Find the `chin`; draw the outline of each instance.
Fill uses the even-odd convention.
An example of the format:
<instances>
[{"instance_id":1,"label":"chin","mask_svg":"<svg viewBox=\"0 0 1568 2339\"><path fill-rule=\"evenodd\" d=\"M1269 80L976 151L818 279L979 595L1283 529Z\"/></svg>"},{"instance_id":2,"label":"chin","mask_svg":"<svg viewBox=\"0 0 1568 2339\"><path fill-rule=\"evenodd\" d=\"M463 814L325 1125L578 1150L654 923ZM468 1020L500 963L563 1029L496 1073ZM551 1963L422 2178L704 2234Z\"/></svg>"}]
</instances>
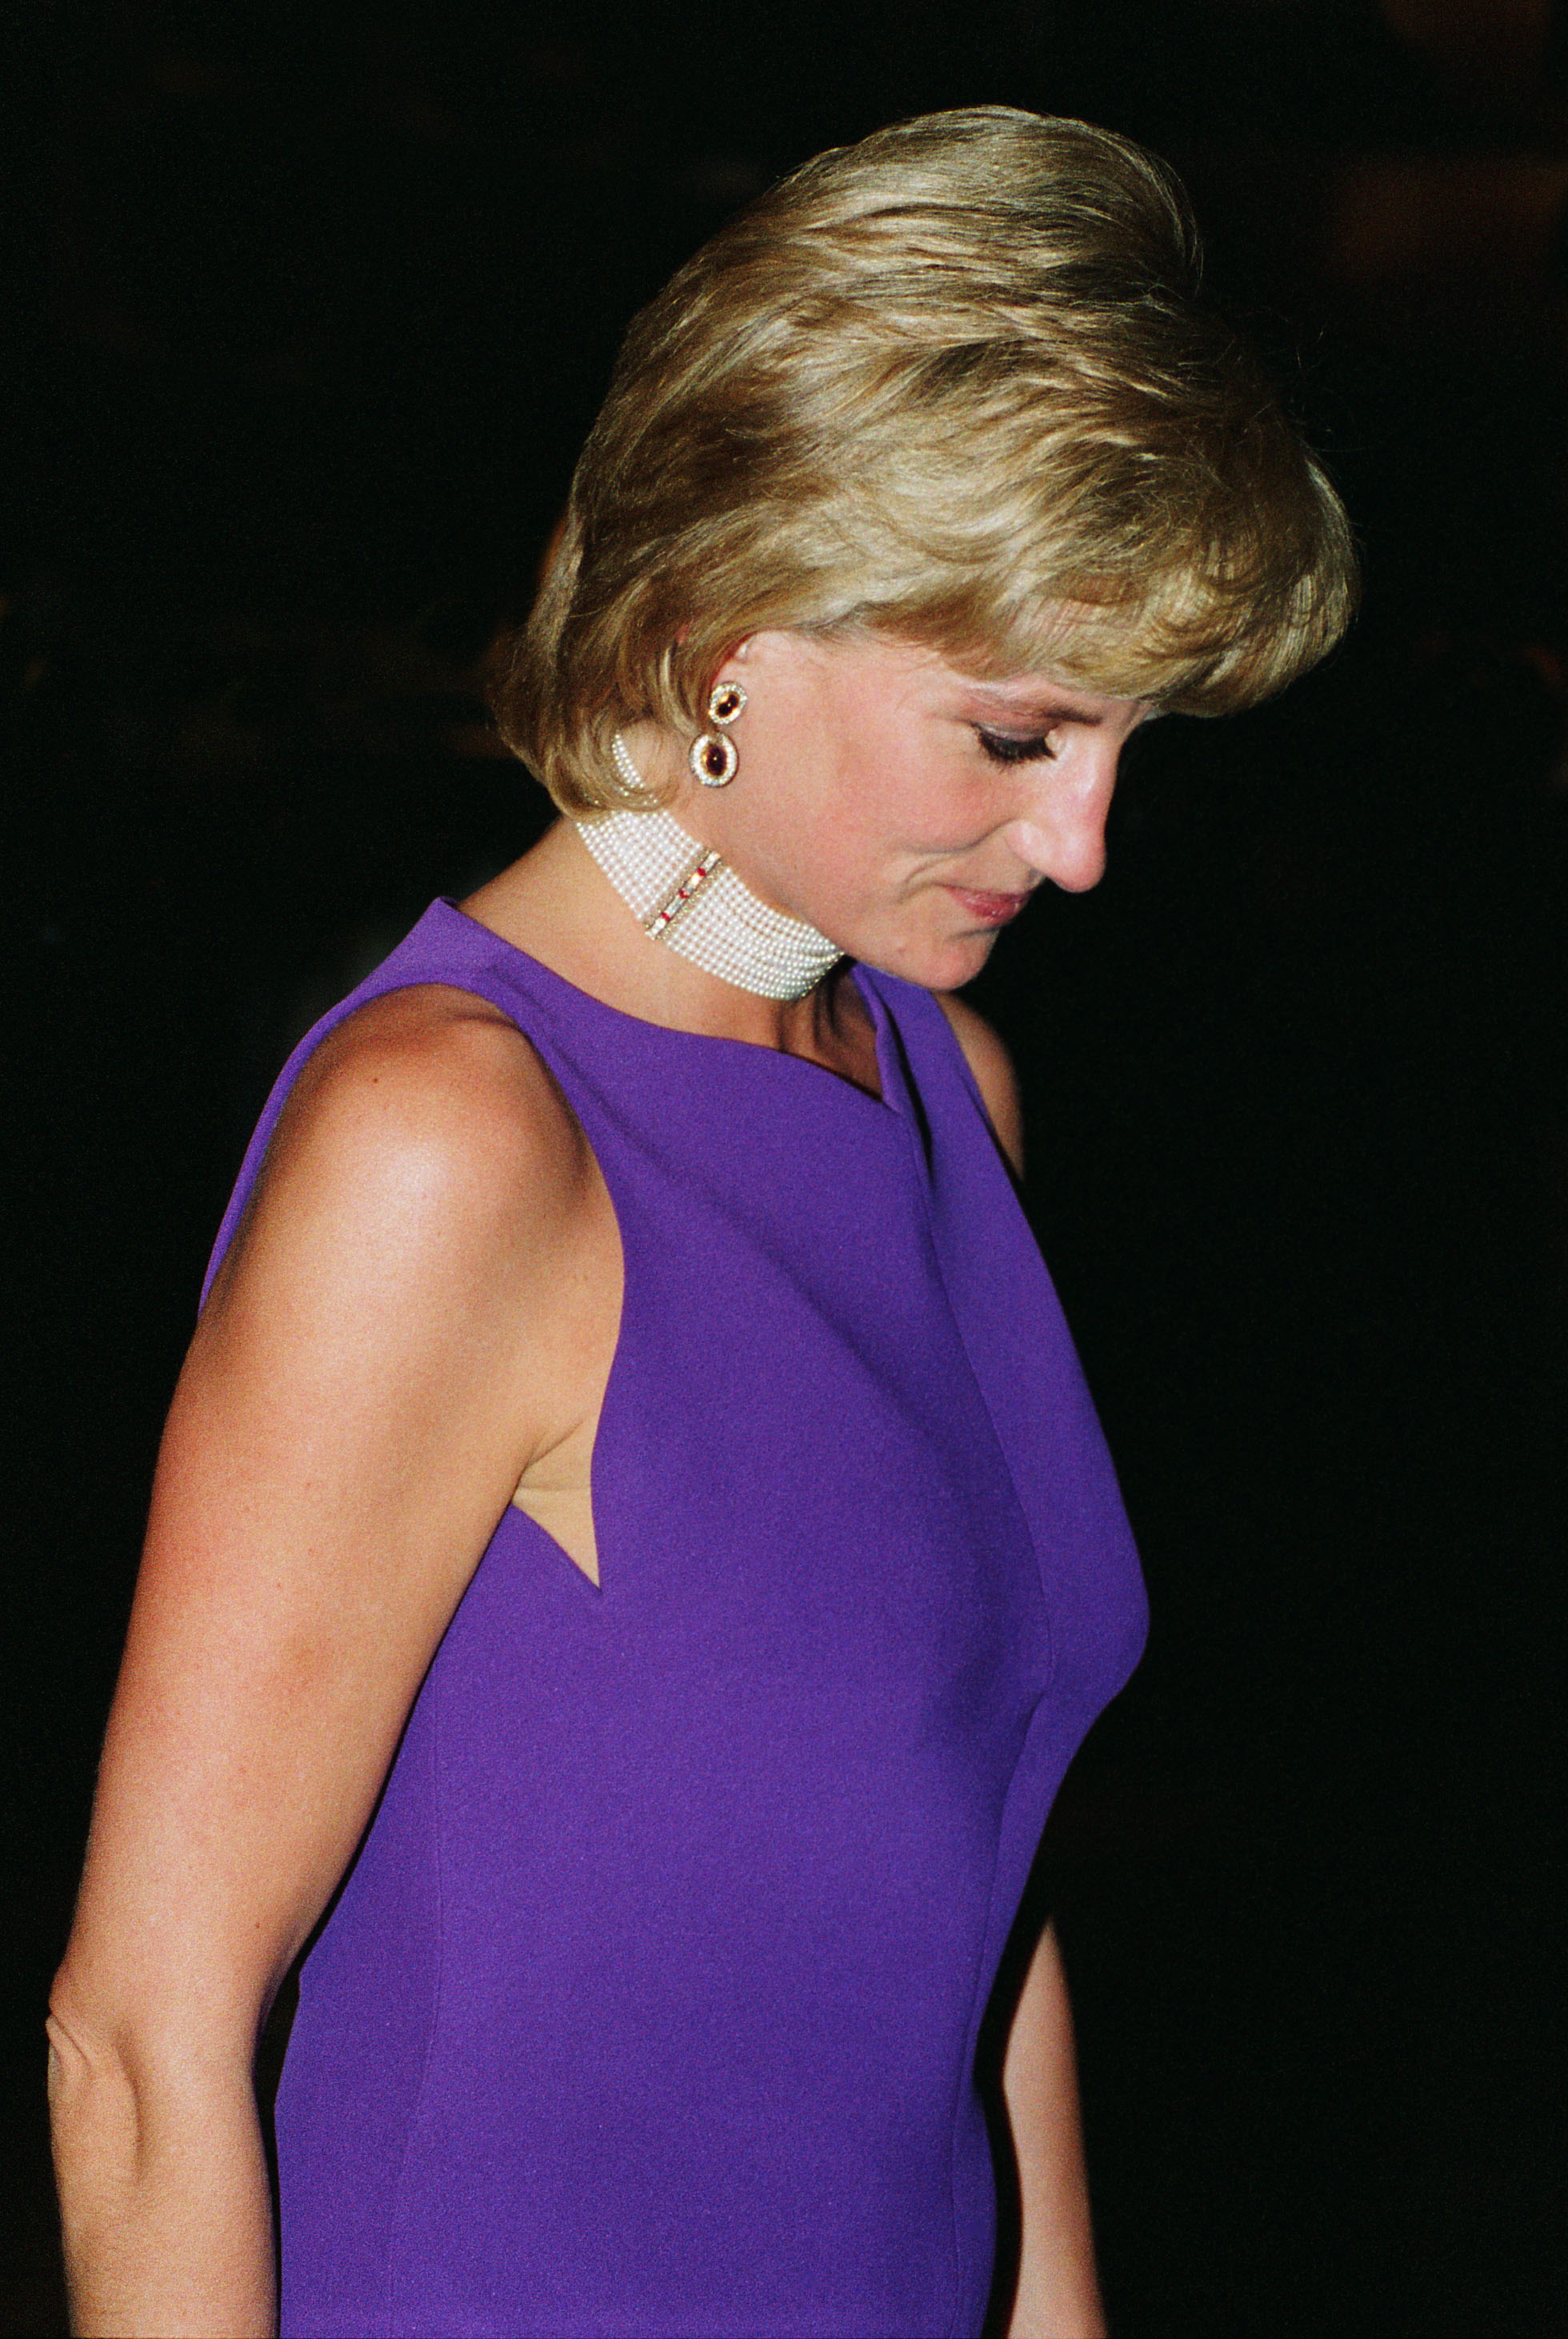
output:
<instances>
[{"instance_id":1,"label":"chin","mask_svg":"<svg viewBox=\"0 0 1568 2339\"><path fill-rule=\"evenodd\" d=\"M987 963L998 937L995 930L953 936L923 938L915 942L902 938L884 952L873 949L857 953L867 964L933 992L958 990L977 977Z\"/></svg>"},{"instance_id":2,"label":"chin","mask_svg":"<svg viewBox=\"0 0 1568 2339\"><path fill-rule=\"evenodd\" d=\"M994 931L980 935L967 937L948 946L944 955L947 964L944 972L929 982L927 988L943 991L959 989L977 977L988 963L998 937Z\"/></svg>"}]
</instances>

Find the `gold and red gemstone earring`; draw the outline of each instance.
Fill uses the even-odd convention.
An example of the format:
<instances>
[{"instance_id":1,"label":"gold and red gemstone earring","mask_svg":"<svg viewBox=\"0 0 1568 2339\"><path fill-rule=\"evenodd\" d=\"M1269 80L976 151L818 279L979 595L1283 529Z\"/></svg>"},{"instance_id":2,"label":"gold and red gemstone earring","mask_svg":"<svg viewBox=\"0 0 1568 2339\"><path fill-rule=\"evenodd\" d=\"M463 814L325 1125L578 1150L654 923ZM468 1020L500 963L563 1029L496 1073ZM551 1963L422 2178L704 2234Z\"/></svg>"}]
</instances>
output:
<instances>
[{"instance_id":1,"label":"gold and red gemstone earring","mask_svg":"<svg viewBox=\"0 0 1568 2339\"><path fill-rule=\"evenodd\" d=\"M689 755L690 768L702 785L715 789L730 785L738 771L739 756L735 742L727 735L728 728L741 714L747 702L747 695L739 682L721 680L715 684L708 698L706 712L712 729L703 732L694 740Z\"/></svg>"}]
</instances>

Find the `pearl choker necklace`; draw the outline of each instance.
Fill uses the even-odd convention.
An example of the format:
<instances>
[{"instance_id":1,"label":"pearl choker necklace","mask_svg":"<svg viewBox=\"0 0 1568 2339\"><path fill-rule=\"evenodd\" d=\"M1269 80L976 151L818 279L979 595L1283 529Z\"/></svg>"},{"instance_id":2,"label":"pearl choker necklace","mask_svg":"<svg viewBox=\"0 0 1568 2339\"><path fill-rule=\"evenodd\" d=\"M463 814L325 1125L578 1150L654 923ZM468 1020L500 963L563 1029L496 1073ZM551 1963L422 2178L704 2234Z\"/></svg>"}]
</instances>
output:
<instances>
[{"instance_id":1,"label":"pearl choker necklace","mask_svg":"<svg viewBox=\"0 0 1568 2339\"><path fill-rule=\"evenodd\" d=\"M817 984L844 953L814 927L765 906L714 850L702 846L663 808L614 812L576 824L585 844L651 939L664 942L700 969L754 994L780 1001L799 999ZM611 744L616 770L629 789L645 785L618 732Z\"/></svg>"}]
</instances>

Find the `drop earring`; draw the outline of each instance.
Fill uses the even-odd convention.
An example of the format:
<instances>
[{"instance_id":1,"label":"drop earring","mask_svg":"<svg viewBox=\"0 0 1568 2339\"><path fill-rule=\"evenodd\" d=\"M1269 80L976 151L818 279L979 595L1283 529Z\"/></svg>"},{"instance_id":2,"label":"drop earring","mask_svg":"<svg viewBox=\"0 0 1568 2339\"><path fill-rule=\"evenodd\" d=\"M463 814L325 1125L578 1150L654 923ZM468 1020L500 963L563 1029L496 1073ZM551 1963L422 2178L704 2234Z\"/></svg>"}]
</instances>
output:
<instances>
[{"instance_id":1,"label":"drop earring","mask_svg":"<svg viewBox=\"0 0 1568 2339\"><path fill-rule=\"evenodd\" d=\"M715 727L699 735L694 741L688 758L693 774L704 786L714 788L728 785L735 775L739 762L737 748L726 731L745 707L747 696L740 683L722 680L715 685L707 703L707 720Z\"/></svg>"}]
</instances>

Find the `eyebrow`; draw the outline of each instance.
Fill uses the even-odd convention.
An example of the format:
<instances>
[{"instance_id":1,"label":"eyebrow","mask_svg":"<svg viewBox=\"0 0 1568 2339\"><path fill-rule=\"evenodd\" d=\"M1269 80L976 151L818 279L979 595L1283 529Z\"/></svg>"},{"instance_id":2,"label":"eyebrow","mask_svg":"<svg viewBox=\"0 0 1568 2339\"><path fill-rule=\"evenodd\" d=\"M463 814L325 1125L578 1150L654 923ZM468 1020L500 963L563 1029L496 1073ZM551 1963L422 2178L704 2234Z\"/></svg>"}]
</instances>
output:
<instances>
[{"instance_id":1,"label":"eyebrow","mask_svg":"<svg viewBox=\"0 0 1568 2339\"><path fill-rule=\"evenodd\" d=\"M1089 727L1099 727L1104 720L1102 714L1056 692L1055 686L1040 683L1021 686L997 685L976 681L967 686L975 700L990 702L1000 715L1020 724L1069 721ZM1010 695L1010 690L1024 686L1037 693L1050 692L1050 697L1036 696L1024 702Z\"/></svg>"}]
</instances>

